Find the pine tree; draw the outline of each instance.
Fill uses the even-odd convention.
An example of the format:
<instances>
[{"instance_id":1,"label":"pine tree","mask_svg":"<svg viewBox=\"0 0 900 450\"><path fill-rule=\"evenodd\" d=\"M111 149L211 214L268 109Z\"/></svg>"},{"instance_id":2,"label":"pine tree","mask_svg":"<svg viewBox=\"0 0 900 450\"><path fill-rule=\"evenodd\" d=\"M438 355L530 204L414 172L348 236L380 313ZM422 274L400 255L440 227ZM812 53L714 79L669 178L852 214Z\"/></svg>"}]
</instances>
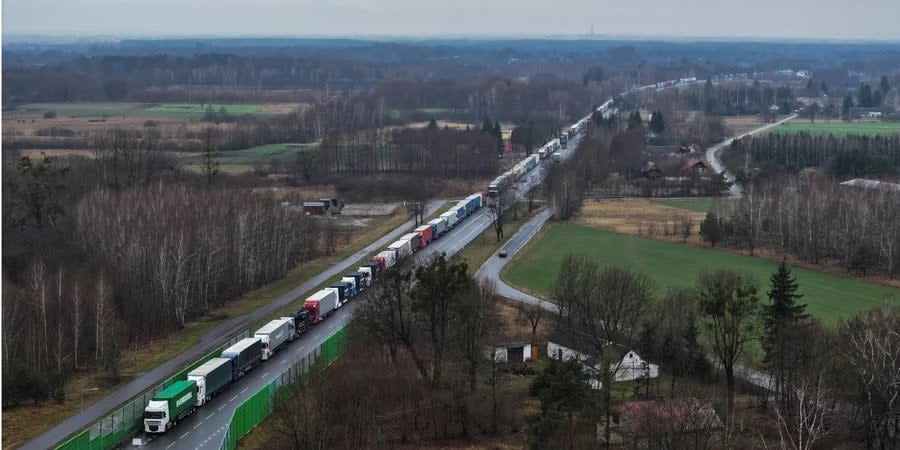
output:
<instances>
[{"instance_id":1,"label":"pine tree","mask_svg":"<svg viewBox=\"0 0 900 450\"><path fill-rule=\"evenodd\" d=\"M843 101L842 110L842 115L846 116L848 115L851 108L854 107L854 102L852 97L848 94L844 99Z\"/></svg>"},{"instance_id":2,"label":"pine tree","mask_svg":"<svg viewBox=\"0 0 900 450\"><path fill-rule=\"evenodd\" d=\"M700 222L699 229L700 233L704 240L710 243L712 248L722 238L722 230L718 219L715 213L709 210L704 220Z\"/></svg>"},{"instance_id":3,"label":"pine tree","mask_svg":"<svg viewBox=\"0 0 900 450\"><path fill-rule=\"evenodd\" d=\"M775 393L784 408L784 388L789 382L800 351L801 343L796 341L796 337L803 335L797 332L803 327L808 316L805 312L806 304L797 303L803 295L797 293L798 285L785 261L781 261L775 273L770 276L770 288L768 296L771 303L763 306L763 323L764 327L763 346L765 353L764 362L775 382Z\"/></svg>"},{"instance_id":4,"label":"pine tree","mask_svg":"<svg viewBox=\"0 0 900 450\"><path fill-rule=\"evenodd\" d=\"M658 134L662 133L664 131L665 127L664 117L660 111L654 111L648 125L651 131Z\"/></svg>"}]
</instances>

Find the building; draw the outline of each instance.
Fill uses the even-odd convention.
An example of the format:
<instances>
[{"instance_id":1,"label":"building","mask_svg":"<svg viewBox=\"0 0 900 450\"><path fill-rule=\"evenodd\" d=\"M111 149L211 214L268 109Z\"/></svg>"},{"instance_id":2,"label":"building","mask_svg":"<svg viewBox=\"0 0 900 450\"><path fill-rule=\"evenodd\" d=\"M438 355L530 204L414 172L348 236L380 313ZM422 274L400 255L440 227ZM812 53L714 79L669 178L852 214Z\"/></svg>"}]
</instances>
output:
<instances>
[{"instance_id":1,"label":"building","mask_svg":"<svg viewBox=\"0 0 900 450\"><path fill-rule=\"evenodd\" d=\"M596 348L568 330L558 329L548 338L547 353L549 357L565 360L576 359L582 363L586 371L591 377L591 388L598 389L603 387L599 378L602 374L602 363ZM614 343L609 343L603 350L613 355L613 359L609 364L610 370L614 371L614 380L620 382L659 377L659 367L644 360L633 349Z\"/></svg>"},{"instance_id":2,"label":"building","mask_svg":"<svg viewBox=\"0 0 900 450\"><path fill-rule=\"evenodd\" d=\"M530 343L526 342L512 342L495 344L488 347L487 352L488 358L496 362L511 363L522 363L534 359L537 348ZM493 358L490 357L493 352Z\"/></svg>"},{"instance_id":3,"label":"building","mask_svg":"<svg viewBox=\"0 0 900 450\"><path fill-rule=\"evenodd\" d=\"M700 158L693 157L685 159L681 165L680 170L682 176L687 176L702 177L709 176L710 172L709 166Z\"/></svg>"},{"instance_id":4,"label":"building","mask_svg":"<svg viewBox=\"0 0 900 450\"><path fill-rule=\"evenodd\" d=\"M868 179L852 179L840 183L841 187L861 189L882 190L900 192L900 184Z\"/></svg>"},{"instance_id":5,"label":"building","mask_svg":"<svg viewBox=\"0 0 900 450\"><path fill-rule=\"evenodd\" d=\"M620 444L626 443L638 448L672 448L671 443L678 442L682 448L714 448L721 443L724 432L724 423L710 404L691 397L662 401L658 400L632 401L620 405L610 419L610 443ZM597 436L599 441L605 442L606 436L605 420L597 425Z\"/></svg>"},{"instance_id":6,"label":"building","mask_svg":"<svg viewBox=\"0 0 900 450\"><path fill-rule=\"evenodd\" d=\"M641 170L641 177L652 180L658 179L664 176L663 172L657 167L655 162L651 161L647 161L644 165Z\"/></svg>"},{"instance_id":7,"label":"building","mask_svg":"<svg viewBox=\"0 0 900 450\"><path fill-rule=\"evenodd\" d=\"M862 107L850 107L848 113L849 116L857 118L880 118L883 114L880 108Z\"/></svg>"}]
</instances>

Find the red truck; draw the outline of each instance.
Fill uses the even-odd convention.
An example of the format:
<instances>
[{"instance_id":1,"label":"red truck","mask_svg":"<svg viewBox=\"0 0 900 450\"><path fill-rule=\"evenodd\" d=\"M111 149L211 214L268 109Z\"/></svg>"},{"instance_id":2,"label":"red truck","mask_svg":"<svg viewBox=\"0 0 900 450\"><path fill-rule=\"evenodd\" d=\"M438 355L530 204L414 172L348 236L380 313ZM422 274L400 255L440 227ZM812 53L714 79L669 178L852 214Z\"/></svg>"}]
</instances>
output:
<instances>
[{"instance_id":1,"label":"red truck","mask_svg":"<svg viewBox=\"0 0 900 450\"><path fill-rule=\"evenodd\" d=\"M426 224L421 226L414 229L414 232L418 234L421 237L420 242L420 248L424 248L432 239L433 235L433 228L429 225Z\"/></svg>"}]
</instances>

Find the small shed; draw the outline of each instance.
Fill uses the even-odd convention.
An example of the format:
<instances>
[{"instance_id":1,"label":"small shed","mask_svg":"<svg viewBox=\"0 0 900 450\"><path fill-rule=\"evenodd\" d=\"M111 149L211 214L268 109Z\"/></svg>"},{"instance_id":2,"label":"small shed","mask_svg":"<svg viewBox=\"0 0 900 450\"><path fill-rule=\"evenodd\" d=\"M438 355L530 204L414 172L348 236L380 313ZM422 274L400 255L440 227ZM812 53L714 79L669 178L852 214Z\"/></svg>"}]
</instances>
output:
<instances>
[{"instance_id":1,"label":"small shed","mask_svg":"<svg viewBox=\"0 0 900 450\"><path fill-rule=\"evenodd\" d=\"M303 201L303 209L305 213L313 215L324 215L327 210L325 202L320 201Z\"/></svg>"},{"instance_id":2,"label":"small shed","mask_svg":"<svg viewBox=\"0 0 900 450\"><path fill-rule=\"evenodd\" d=\"M531 343L525 342L512 342L510 343L501 343L491 345L487 350L488 357L496 362L513 363L521 363L531 360L533 356L533 347ZM493 358L490 357L493 353Z\"/></svg>"}]
</instances>

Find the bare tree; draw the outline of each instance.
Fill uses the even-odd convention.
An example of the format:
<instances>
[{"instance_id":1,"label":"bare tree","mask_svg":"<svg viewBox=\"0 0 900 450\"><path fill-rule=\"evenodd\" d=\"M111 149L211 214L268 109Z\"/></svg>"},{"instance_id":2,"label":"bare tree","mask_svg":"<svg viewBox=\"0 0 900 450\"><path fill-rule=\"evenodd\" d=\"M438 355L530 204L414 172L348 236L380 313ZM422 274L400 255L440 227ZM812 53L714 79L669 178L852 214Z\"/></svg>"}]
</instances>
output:
<instances>
[{"instance_id":1,"label":"bare tree","mask_svg":"<svg viewBox=\"0 0 900 450\"><path fill-rule=\"evenodd\" d=\"M544 309L536 305L524 304L519 304L516 306L517 312L516 320L520 323L529 325L531 329L532 342L535 338L537 329L544 313Z\"/></svg>"},{"instance_id":2,"label":"bare tree","mask_svg":"<svg viewBox=\"0 0 900 450\"><path fill-rule=\"evenodd\" d=\"M805 379L787 388L787 402L790 408L790 413L785 412L779 407L775 409L776 417L776 426L779 433L781 447L786 449L807 450L814 448L815 444L829 433L829 421L834 413L834 400L831 390L826 387L824 376L820 375L811 380Z\"/></svg>"},{"instance_id":3,"label":"bare tree","mask_svg":"<svg viewBox=\"0 0 900 450\"><path fill-rule=\"evenodd\" d=\"M477 389L478 374L479 364L483 357L483 349L487 343L485 339L489 331L495 324L496 282L492 280L486 280L479 283L471 282L466 292L462 295L455 312L458 323L458 335L455 339L467 367L470 391L474 393Z\"/></svg>"}]
</instances>

